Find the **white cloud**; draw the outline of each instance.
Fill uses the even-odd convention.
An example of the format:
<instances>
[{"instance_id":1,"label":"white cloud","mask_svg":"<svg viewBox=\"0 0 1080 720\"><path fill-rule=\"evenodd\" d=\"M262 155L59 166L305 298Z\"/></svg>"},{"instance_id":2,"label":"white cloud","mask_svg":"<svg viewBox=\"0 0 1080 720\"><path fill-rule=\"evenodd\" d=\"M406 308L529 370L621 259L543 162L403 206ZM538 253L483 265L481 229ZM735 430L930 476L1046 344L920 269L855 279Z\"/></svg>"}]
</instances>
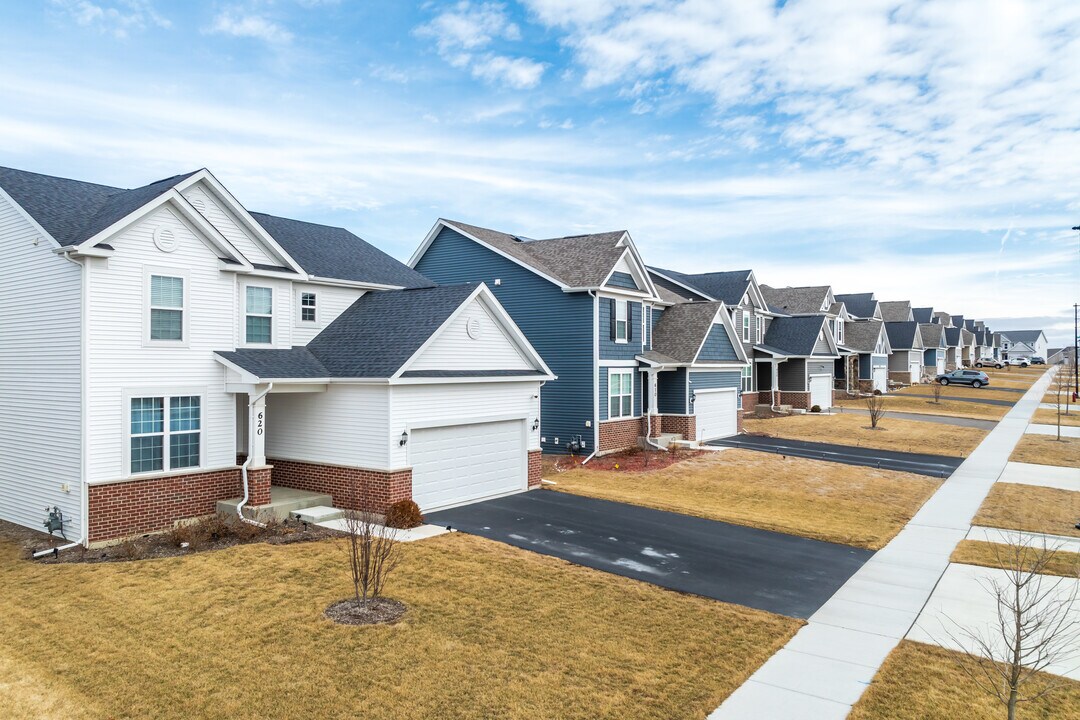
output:
<instances>
[{"instance_id":1,"label":"white cloud","mask_svg":"<svg viewBox=\"0 0 1080 720\"><path fill-rule=\"evenodd\" d=\"M79 25L91 27L118 38L126 38L132 32L141 31L151 26L167 29L171 27L171 21L159 14L148 0L119 0L115 2L91 2L87 0L51 0L51 5L57 10L71 18Z\"/></svg>"},{"instance_id":2,"label":"white cloud","mask_svg":"<svg viewBox=\"0 0 1080 720\"><path fill-rule=\"evenodd\" d=\"M236 37L258 39L271 44L286 44L292 42L293 34L281 25L260 15L246 14L237 9L230 9L221 12L214 19L207 32L214 34L222 34Z\"/></svg>"},{"instance_id":3,"label":"white cloud","mask_svg":"<svg viewBox=\"0 0 1080 720\"><path fill-rule=\"evenodd\" d=\"M497 3L472 3L467 0L462 0L450 8L439 13L431 21L416 28L414 32L418 37L434 39L439 55L453 67L468 68L472 76L489 83L517 89L528 89L538 85L546 68L545 64L523 57L513 57L484 50L497 41L517 41L521 39L520 28L508 18L504 5Z\"/></svg>"}]
</instances>

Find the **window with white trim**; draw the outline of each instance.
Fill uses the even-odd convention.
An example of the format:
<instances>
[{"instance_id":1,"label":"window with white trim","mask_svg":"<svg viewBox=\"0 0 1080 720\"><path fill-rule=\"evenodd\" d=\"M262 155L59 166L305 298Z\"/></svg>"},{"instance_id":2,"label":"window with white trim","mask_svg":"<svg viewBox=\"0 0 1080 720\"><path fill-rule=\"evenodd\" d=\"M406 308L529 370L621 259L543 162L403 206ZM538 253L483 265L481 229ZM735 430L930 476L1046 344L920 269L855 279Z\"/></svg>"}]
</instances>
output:
<instances>
[{"instance_id":1,"label":"window with white trim","mask_svg":"<svg viewBox=\"0 0 1080 720\"><path fill-rule=\"evenodd\" d=\"M301 321L313 323L317 321L317 301L316 294L311 292L302 292L300 298L300 305Z\"/></svg>"},{"instance_id":2,"label":"window with white trim","mask_svg":"<svg viewBox=\"0 0 1080 720\"><path fill-rule=\"evenodd\" d=\"M836 323L836 341L839 345L844 342L844 322L841 318L837 318Z\"/></svg>"},{"instance_id":3,"label":"window with white trim","mask_svg":"<svg viewBox=\"0 0 1080 720\"><path fill-rule=\"evenodd\" d=\"M633 371L610 371L608 388L609 392L609 418L628 417L633 416Z\"/></svg>"},{"instance_id":4,"label":"window with white trim","mask_svg":"<svg viewBox=\"0 0 1080 720\"><path fill-rule=\"evenodd\" d=\"M185 298L183 277L178 277L152 274L150 278L149 319L149 339L153 341L167 341L180 342L184 340L184 314Z\"/></svg>"},{"instance_id":5,"label":"window with white trim","mask_svg":"<svg viewBox=\"0 0 1080 720\"><path fill-rule=\"evenodd\" d=\"M131 398L130 405L129 445L130 449L130 474L136 474L197 467L201 464L201 396L143 397Z\"/></svg>"},{"instance_id":6,"label":"window with white trim","mask_svg":"<svg viewBox=\"0 0 1080 720\"><path fill-rule=\"evenodd\" d=\"M628 312L628 304L626 300L617 300L615 304L615 338L616 342L627 342Z\"/></svg>"},{"instance_id":7,"label":"window with white trim","mask_svg":"<svg viewBox=\"0 0 1080 720\"><path fill-rule=\"evenodd\" d=\"M755 318L755 342L758 344L762 343L763 339L763 334L764 322L763 318Z\"/></svg>"},{"instance_id":8,"label":"window with white trim","mask_svg":"<svg viewBox=\"0 0 1080 720\"><path fill-rule=\"evenodd\" d=\"M272 344L273 289L268 287L248 286L245 291L245 342L251 344Z\"/></svg>"},{"instance_id":9,"label":"window with white trim","mask_svg":"<svg viewBox=\"0 0 1080 720\"><path fill-rule=\"evenodd\" d=\"M750 313L743 309L742 314L742 332L743 342L750 342Z\"/></svg>"},{"instance_id":10,"label":"window with white trim","mask_svg":"<svg viewBox=\"0 0 1080 720\"><path fill-rule=\"evenodd\" d=\"M753 388L752 365L748 365L743 367L741 373L741 388L743 392L752 392Z\"/></svg>"},{"instance_id":11,"label":"window with white trim","mask_svg":"<svg viewBox=\"0 0 1080 720\"><path fill-rule=\"evenodd\" d=\"M643 345L643 348L647 346L646 340L649 339L647 322L647 318L651 313L651 308L643 303L642 305L641 320L641 333L640 338Z\"/></svg>"}]
</instances>

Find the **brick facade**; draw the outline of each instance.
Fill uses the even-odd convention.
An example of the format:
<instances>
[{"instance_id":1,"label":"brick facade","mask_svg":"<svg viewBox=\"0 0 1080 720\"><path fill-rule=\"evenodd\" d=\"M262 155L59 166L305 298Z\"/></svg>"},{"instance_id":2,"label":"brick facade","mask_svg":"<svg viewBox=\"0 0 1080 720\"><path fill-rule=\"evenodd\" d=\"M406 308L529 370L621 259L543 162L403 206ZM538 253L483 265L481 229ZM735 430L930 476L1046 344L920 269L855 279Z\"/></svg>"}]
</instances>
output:
<instances>
[{"instance_id":1,"label":"brick facade","mask_svg":"<svg viewBox=\"0 0 1080 720\"><path fill-rule=\"evenodd\" d=\"M412 469L388 471L272 459L274 485L331 495L334 507L382 512L395 502L412 497Z\"/></svg>"},{"instance_id":2,"label":"brick facade","mask_svg":"<svg viewBox=\"0 0 1080 720\"><path fill-rule=\"evenodd\" d=\"M681 434L684 440L692 441L696 439L696 417L693 415L682 415L666 414L661 416L662 422L662 431L666 433Z\"/></svg>"},{"instance_id":3,"label":"brick facade","mask_svg":"<svg viewBox=\"0 0 1080 720\"><path fill-rule=\"evenodd\" d=\"M532 489L540 487L542 474L542 450L534 450L528 452L528 467L527 488Z\"/></svg>"},{"instance_id":4,"label":"brick facade","mask_svg":"<svg viewBox=\"0 0 1080 720\"><path fill-rule=\"evenodd\" d=\"M272 466L266 466L259 468L249 468L247 473L248 477L248 485L249 495L248 506L254 506L268 505L271 501L271 495L270 491L271 485Z\"/></svg>"},{"instance_id":5,"label":"brick facade","mask_svg":"<svg viewBox=\"0 0 1080 720\"><path fill-rule=\"evenodd\" d=\"M741 392L741 401L740 424L741 422L741 415L745 413L753 413L759 401L759 394L756 392ZM764 397L768 398L768 393L766 392Z\"/></svg>"},{"instance_id":6,"label":"brick facade","mask_svg":"<svg viewBox=\"0 0 1080 720\"><path fill-rule=\"evenodd\" d=\"M598 453L606 453L638 447L638 439L642 436L643 422L641 418L632 418L630 419L602 421L599 426L599 440Z\"/></svg>"},{"instance_id":7,"label":"brick facade","mask_svg":"<svg viewBox=\"0 0 1080 720\"><path fill-rule=\"evenodd\" d=\"M797 408L809 410L811 406L810 399L812 395L808 392L789 392L783 391L778 393L780 405L789 405L793 408Z\"/></svg>"},{"instance_id":8,"label":"brick facade","mask_svg":"<svg viewBox=\"0 0 1080 720\"><path fill-rule=\"evenodd\" d=\"M911 385L911 374L909 370L894 371L890 370L888 373L888 379L893 382L901 383L907 385Z\"/></svg>"},{"instance_id":9,"label":"brick facade","mask_svg":"<svg viewBox=\"0 0 1080 720\"><path fill-rule=\"evenodd\" d=\"M649 431L649 438L658 438L662 432L662 416L658 415L648 415Z\"/></svg>"},{"instance_id":10,"label":"brick facade","mask_svg":"<svg viewBox=\"0 0 1080 720\"><path fill-rule=\"evenodd\" d=\"M177 520L214 514L217 501L242 496L240 468L230 468L214 472L185 474L167 477L142 479L103 485L93 485L88 488L88 542L92 543L163 530L172 527Z\"/></svg>"}]
</instances>

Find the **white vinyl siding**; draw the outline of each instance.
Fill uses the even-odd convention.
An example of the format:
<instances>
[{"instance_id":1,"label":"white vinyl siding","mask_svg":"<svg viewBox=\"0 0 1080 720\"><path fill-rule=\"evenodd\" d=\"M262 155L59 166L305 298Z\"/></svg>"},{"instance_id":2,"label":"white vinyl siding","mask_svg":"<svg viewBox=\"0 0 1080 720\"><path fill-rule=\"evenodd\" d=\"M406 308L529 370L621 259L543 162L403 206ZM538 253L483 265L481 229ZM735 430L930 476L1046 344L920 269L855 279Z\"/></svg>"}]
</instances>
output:
<instances>
[{"instance_id":1,"label":"white vinyl siding","mask_svg":"<svg viewBox=\"0 0 1080 720\"><path fill-rule=\"evenodd\" d=\"M533 367L491 314L478 297L469 303L432 341L406 369L412 371L455 370L520 370L531 373Z\"/></svg>"},{"instance_id":2,"label":"white vinyl siding","mask_svg":"<svg viewBox=\"0 0 1080 720\"><path fill-rule=\"evenodd\" d=\"M305 345L364 294L362 290L304 283L296 283L293 288L292 301L295 307L291 312L294 319L291 337L288 341L282 336L286 323L278 323L278 346ZM315 322L302 321L302 297L305 293L314 294L316 298ZM283 313L282 303L288 301L287 293L281 290L275 309Z\"/></svg>"},{"instance_id":3,"label":"white vinyl siding","mask_svg":"<svg viewBox=\"0 0 1080 720\"><path fill-rule=\"evenodd\" d=\"M0 193L0 264L5 270L4 282L0 283L0 477L0 519L39 530L46 516L45 507L59 507L64 515L66 536L74 542L83 534L80 480L82 471L81 372L81 269L53 253L53 245ZM140 344L141 315L133 319L136 346ZM141 278L135 279L134 294L141 299Z\"/></svg>"},{"instance_id":4,"label":"white vinyl siding","mask_svg":"<svg viewBox=\"0 0 1080 720\"><path fill-rule=\"evenodd\" d=\"M224 208L204 190L201 182L185 190L183 194L246 259L251 263L275 266L281 265L281 261L272 255L245 229L241 227L239 220L229 211Z\"/></svg>"},{"instance_id":5,"label":"white vinyl siding","mask_svg":"<svg viewBox=\"0 0 1080 720\"><path fill-rule=\"evenodd\" d=\"M330 385L325 392L269 394L266 398L266 455L271 461L275 458L308 462L381 469L389 469L389 439L392 431L388 424L389 390L386 386L364 385Z\"/></svg>"}]
</instances>

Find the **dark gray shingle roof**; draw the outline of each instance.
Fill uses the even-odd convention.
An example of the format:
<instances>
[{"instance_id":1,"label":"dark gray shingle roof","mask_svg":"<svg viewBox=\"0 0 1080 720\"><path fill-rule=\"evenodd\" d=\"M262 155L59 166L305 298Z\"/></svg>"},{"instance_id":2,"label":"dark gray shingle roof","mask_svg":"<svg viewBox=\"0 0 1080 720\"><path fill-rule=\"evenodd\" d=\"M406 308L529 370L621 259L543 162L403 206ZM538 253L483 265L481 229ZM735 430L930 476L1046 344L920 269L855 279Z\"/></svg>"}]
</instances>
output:
<instances>
[{"instance_id":1,"label":"dark gray shingle roof","mask_svg":"<svg viewBox=\"0 0 1080 720\"><path fill-rule=\"evenodd\" d=\"M761 284L760 289L768 305L777 312L791 314L823 313L823 307L829 291L829 286L812 286L776 288Z\"/></svg>"},{"instance_id":2,"label":"dark gray shingle roof","mask_svg":"<svg viewBox=\"0 0 1080 720\"><path fill-rule=\"evenodd\" d=\"M706 296L725 303L730 307L739 305L750 286L751 270L745 270L689 274L650 266L649 269L668 277L699 292Z\"/></svg>"},{"instance_id":3,"label":"dark gray shingle roof","mask_svg":"<svg viewBox=\"0 0 1080 720\"><path fill-rule=\"evenodd\" d=\"M948 347L957 347L962 345L961 331L962 329L958 327L946 327L945 330L946 343Z\"/></svg>"},{"instance_id":4,"label":"dark gray shingle roof","mask_svg":"<svg viewBox=\"0 0 1080 720\"><path fill-rule=\"evenodd\" d=\"M862 353L870 353L876 349L882 326L882 321L871 319L845 323L844 330L844 346Z\"/></svg>"},{"instance_id":5,"label":"dark gray shingle roof","mask_svg":"<svg viewBox=\"0 0 1080 720\"><path fill-rule=\"evenodd\" d=\"M217 352L219 356L262 378L387 378L394 375L469 296L477 288L476 283L433 287L369 292L359 298L305 347L286 349L247 349Z\"/></svg>"},{"instance_id":6,"label":"dark gray shingle roof","mask_svg":"<svg viewBox=\"0 0 1080 720\"><path fill-rule=\"evenodd\" d=\"M921 323L928 323L933 322L934 312L932 307L924 307L920 308L911 308L914 321Z\"/></svg>"},{"instance_id":7,"label":"dark gray shingle roof","mask_svg":"<svg viewBox=\"0 0 1080 720\"><path fill-rule=\"evenodd\" d=\"M909 322L911 311L910 301L882 301L879 304L883 320L887 322Z\"/></svg>"},{"instance_id":8,"label":"dark gray shingle roof","mask_svg":"<svg viewBox=\"0 0 1080 720\"><path fill-rule=\"evenodd\" d=\"M761 345L775 351L778 350L788 355L803 356L811 356L825 320L824 316L802 316L800 317L781 317L773 319Z\"/></svg>"},{"instance_id":9,"label":"dark gray shingle roof","mask_svg":"<svg viewBox=\"0 0 1080 720\"><path fill-rule=\"evenodd\" d=\"M905 350L914 348L914 341L916 332L920 324L909 321L901 322L890 322L886 321L885 326L891 347L895 350Z\"/></svg>"},{"instance_id":10,"label":"dark gray shingle roof","mask_svg":"<svg viewBox=\"0 0 1080 720\"><path fill-rule=\"evenodd\" d=\"M171 177L134 189L125 189L45 175L0 166L0 186L59 243L64 246L76 245L92 237L168 190L197 171Z\"/></svg>"},{"instance_id":11,"label":"dark gray shingle roof","mask_svg":"<svg viewBox=\"0 0 1080 720\"><path fill-rule=\"evenodd\" d=\"M570 287L598 287L602 285L627 248L616 245L627 232L618 231L535 240L531 239L521 239L517 236L456 221L442 220L447 224L464 232L501 251L542 273Z\"/></svg>"},{"instance_id":12,"label":"dark gray shingle roof","mask_svg":"<svg viewBox=\"0 0 1080 720\"><path fill-rule=\"evenodd\" d=\"M308 274L318 277L411 288L430 287L435 283L345 229L278 217L262 213L252 212L252 216Z\"/></svg>"},{"instance_id":13,"label":"dark gray shingle roof","mask_svg":"<svg viewBox=\"0 0 1080 720\"><path fill-rule=\"evenodd\" d=\"M928 322L920 322L919 325L924 348L936 348L940 346L942 340L944 328L940 324Z\"/></svg>"},{"instance_id":14,"label":"dark gray shingle roof","mask_svg":"<svg viewBox=\"0 0 1080 720\"><path fill-rule=\"evenodd\" d=\"M1006 337L1012 342L1035 343L1044 332L1040 330L1007 330L1000 333Z\"/></svg>"},{"instance_id":15,"label":"dark gray shingle roof","mask_svg":"<svg viewBox=\"0 0 1080 720\"><path fill-rule=\"evenodd\" d=\"M873 318L877 303L873 293L859 293L857 294L843 294L835 295L836 300L844 303L846 308L851 315L858 318Z\"/></svg>"},{"instance_id":16,"label":"dark gray shingle roof","mask_svg":"<svg viewBox=\"0 0 1080 720\"><path fill-rule=\"evenodd\" d=\"M697 353L712 327L717 310L724 306L718 302L695 302L678 304L666 309L654 329L653 340L654 350L681 363L693 363Z\"/></svg>"}]
</instances>

